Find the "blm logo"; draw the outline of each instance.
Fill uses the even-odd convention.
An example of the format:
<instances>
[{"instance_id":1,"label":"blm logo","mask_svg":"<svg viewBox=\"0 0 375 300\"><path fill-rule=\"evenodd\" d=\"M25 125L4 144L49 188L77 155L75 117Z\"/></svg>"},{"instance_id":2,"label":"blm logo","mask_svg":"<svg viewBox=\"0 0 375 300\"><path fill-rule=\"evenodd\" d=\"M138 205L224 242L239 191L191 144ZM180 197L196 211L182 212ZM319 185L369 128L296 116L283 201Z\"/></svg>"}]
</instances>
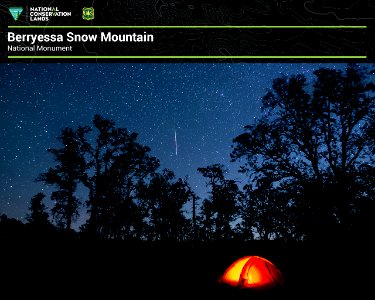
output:
<instances>
[{"instance_id":1,"label":"blm logo","mask_svg":"<svg viewBox=\"0 0 375 300\"><path fill-rule=\"evenodd\" d=\"M9 7L9 11L11 14L14 20L17 21L23 10L23 7Z\"/></svg>"}]
</instances>

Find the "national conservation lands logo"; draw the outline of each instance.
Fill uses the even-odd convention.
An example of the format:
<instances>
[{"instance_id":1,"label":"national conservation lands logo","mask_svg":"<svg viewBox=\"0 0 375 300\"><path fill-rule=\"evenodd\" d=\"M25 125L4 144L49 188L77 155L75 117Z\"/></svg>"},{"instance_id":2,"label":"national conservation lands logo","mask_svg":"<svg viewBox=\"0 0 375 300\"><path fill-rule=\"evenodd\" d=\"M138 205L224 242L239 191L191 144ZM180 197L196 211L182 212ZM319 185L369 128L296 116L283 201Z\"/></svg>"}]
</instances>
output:
<instances>
[{"instance_id":1,"label":"national conservation lands logo","mask_svg":"<svg viewBox=\"0 0 375 300\"><path fill-rule=\"evenodd\" d=\"M69 11L62 11L57 7L26 7L26 12L25 10L26 17L26 21L34 22L49 21L53 17L71 17L73 12ZM9 7L9 11L15 21L17 21L22 13L23 11L23 7Z\"/></svg>"},{"instance_id":2,"label":"national conservation lands logo","mask_svg":"<svg viewBox=\"0 0 375 300\"><path fill-rule=\"evenodd\" d=\"M9 11L15 21L17 21L19 18L23 10L23 7L9 7Z\"/></svg>"},{"instance_id":3,"label":"national conservation lands logo","mask_svg":"<svg viewBox=\"0 0 375 300\"><path fill-rule=\"evenodd\" d=\"M92 7L88 8L84 7L82 10L82 18L85 20L93 20L94 18L94 8Z\"/></svg>"}]
</instances>

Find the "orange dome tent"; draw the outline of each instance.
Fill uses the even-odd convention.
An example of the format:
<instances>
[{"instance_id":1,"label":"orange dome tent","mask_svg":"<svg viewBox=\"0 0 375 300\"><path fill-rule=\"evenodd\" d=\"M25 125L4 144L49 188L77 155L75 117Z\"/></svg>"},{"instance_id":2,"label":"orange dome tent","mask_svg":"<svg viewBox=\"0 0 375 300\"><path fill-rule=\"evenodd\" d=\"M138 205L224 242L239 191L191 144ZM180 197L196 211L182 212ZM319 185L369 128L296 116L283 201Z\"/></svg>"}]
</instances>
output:
<instances>
[{"instance_id":1,"label":"orange dome tent","mask_svg":"<svg viewBox=\"0 0 375 300\"><path fill-rule=\"evenodd\" d=\"M284 283L284 279L281 272L279 270L273 263L266 259L258 256L247 256L239 259L234 262L225 272L221 278L221 282L225 283L234 287L247 288L260 288L265 289L274 288L280 286Z\"/></svg>"}]
</instances>

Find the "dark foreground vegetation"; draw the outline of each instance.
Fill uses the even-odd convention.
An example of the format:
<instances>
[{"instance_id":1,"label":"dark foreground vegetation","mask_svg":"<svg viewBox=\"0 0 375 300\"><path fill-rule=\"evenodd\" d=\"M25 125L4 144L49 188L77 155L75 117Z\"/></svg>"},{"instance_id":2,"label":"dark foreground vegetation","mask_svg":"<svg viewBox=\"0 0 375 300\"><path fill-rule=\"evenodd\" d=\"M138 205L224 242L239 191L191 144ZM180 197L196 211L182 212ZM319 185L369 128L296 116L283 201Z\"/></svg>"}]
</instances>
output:
<instances>
[{"instance_id":1,"label":"dark foreground vegetation","mask_svg":"<svg viewBox=\"0 0 375 300\"><path fill-rule=\"evenodd\" d=\"M25 240L8 243L1 241L2 262L1 266L2 280L2 293L17 296L34 296L47 299L60 297L69 299L79 297L101 299L148 299L152 298L173 299L308 299L332 297L336 299L350 295L360 299L372 291L373 287L371 271L375 265L372 258L375 248L365 241L354 241L350 243L328 241L324 243L265 241L250 241L245 243L227 242L216 242L193 244L189 242L175 243L109 241L91 242L60 238L59 241L31 241ZM218 280L229 265L241 256L256 255L269 259L282 271L286 284L278 289L257 291L243 289L241 290L218 284Z\"/></svg>"}]
</instances>

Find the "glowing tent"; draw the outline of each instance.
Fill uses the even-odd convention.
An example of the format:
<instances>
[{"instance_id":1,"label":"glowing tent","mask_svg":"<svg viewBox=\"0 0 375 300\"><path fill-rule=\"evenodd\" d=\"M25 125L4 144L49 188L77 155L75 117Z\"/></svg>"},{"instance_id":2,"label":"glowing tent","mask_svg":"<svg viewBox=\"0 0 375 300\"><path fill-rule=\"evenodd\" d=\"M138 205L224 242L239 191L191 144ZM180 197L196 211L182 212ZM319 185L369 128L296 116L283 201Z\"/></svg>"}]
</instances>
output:
<instances>
[{"instance_id":1,"label":"glowing tent","mask_svg":"<svg viewBox=\"0 0 375 300\"><path fill-rule=\"evenodd\" d=\"M276 266L268 260L264 258L257 256L246 256L235 261L225 272L221 278L219 282L225 283L234 287L247 288L257 288L268 289L278 287L284 284L284 279L282 274Z\"/></svg>"}]
</instances>

